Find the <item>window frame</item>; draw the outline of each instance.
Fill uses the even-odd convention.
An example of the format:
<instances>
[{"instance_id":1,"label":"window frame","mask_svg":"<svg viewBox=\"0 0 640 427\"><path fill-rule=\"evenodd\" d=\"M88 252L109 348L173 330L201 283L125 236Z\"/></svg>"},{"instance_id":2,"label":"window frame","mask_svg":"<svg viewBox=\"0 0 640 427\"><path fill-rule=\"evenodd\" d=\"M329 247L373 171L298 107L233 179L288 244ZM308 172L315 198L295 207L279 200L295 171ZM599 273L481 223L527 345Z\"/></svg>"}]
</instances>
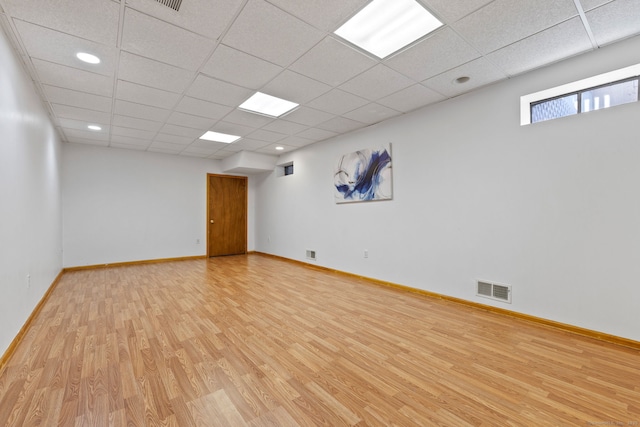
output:
<instances>
[{"instance_id":1,"label":"window frame","mask_svg":"<svg viewBox=\"0 0 640 427\"><path fill-rule=\"evenodd\" d=\"M522 96L520 97L521 126L532 124L531 119L531 108L532 104L536 104L576 93L583 92L629 80L639 79L640 73L640 64L636 64L631 66L598 75L563 85ZM579 112L581 109L581 101L579 98L578 107Z\"/></svg>"}]
</instances>

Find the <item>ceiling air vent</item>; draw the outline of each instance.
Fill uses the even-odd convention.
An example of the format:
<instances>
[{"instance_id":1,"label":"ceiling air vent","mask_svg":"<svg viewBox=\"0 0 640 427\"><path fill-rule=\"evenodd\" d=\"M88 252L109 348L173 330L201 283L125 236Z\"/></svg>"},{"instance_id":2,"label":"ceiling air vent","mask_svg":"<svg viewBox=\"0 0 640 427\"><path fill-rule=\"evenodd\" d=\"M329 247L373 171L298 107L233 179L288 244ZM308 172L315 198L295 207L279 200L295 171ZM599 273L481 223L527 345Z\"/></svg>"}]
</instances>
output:
<instances>
[{"instance_id":1,"label":"ceiling air vent","mask_svg":"<svg viewBox=\"0 0 640 427\"><path fill-rule=\"evenodd\" d=\"M155 0L159 3L176 11L179 11L182 1L183 0Z\"/></svg>"},{"instance_id":2,"label":"ceiling air vent","mask_svg":"<svg viewBox=\"0 0 640 427\"><path fill-rule=\"evenodd\" d=\"M477 295L483 297L489 298L495 300L504 302L511 303L511 285L504 285L491 282L477 280Z\"/></svg>"}]
</instances>

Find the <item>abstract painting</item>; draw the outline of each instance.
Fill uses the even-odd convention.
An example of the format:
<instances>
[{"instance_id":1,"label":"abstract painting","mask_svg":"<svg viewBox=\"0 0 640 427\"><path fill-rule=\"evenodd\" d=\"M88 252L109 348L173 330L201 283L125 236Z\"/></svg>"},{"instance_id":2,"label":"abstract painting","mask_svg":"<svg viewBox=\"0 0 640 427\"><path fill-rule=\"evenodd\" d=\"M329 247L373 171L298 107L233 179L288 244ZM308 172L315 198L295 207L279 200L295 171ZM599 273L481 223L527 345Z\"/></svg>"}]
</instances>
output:
<instances>
[{"instance_id":1,"label":"abstract painting","mask_svg":"<svg viewBox=\"0 0 640 427\"><path fill-rule=\"evenodd\" d=\"M364 149L343 155L337 161L334 172L335 203L343 203L392 199L392 179L391 144L382 147L369 149Z\"/></svg>"}]
</instances>

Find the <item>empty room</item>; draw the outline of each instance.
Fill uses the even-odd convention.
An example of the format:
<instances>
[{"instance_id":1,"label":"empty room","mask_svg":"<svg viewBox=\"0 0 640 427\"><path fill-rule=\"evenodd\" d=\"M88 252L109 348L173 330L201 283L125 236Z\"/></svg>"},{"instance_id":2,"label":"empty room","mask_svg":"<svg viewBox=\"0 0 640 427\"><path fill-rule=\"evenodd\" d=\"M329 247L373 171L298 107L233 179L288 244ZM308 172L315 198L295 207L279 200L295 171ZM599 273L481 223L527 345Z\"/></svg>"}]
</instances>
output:
<instances>
[{"instance_id":1,"label":"empty room","mask_svg":"<svg viewBox=\"0 0 640 427\"><path fill-rule=\"evenodd\" d=\"M0 0L0 426L640 426L640 0Z\"/></svg>"}]
</instances>

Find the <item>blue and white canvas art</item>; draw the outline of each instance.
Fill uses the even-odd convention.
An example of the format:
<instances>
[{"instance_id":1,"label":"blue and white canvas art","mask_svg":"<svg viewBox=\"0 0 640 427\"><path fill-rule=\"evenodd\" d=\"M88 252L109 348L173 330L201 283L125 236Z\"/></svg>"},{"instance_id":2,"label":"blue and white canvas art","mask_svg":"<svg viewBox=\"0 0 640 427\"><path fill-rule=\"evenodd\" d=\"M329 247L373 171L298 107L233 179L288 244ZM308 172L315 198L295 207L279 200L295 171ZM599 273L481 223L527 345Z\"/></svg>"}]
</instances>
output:
<instances>
[{"instance_id":1,"label":"blue and white canvas art","mask_svg":"<svg viewBox=\"0 0 640 427\"><path fill-rule=\"evenodd\" d=\"M391 143L384 147L360 150L341 156L337 161L334 172L335 203L344 203L392 199L392 172Z\"/></svg>"}]
</instances>

